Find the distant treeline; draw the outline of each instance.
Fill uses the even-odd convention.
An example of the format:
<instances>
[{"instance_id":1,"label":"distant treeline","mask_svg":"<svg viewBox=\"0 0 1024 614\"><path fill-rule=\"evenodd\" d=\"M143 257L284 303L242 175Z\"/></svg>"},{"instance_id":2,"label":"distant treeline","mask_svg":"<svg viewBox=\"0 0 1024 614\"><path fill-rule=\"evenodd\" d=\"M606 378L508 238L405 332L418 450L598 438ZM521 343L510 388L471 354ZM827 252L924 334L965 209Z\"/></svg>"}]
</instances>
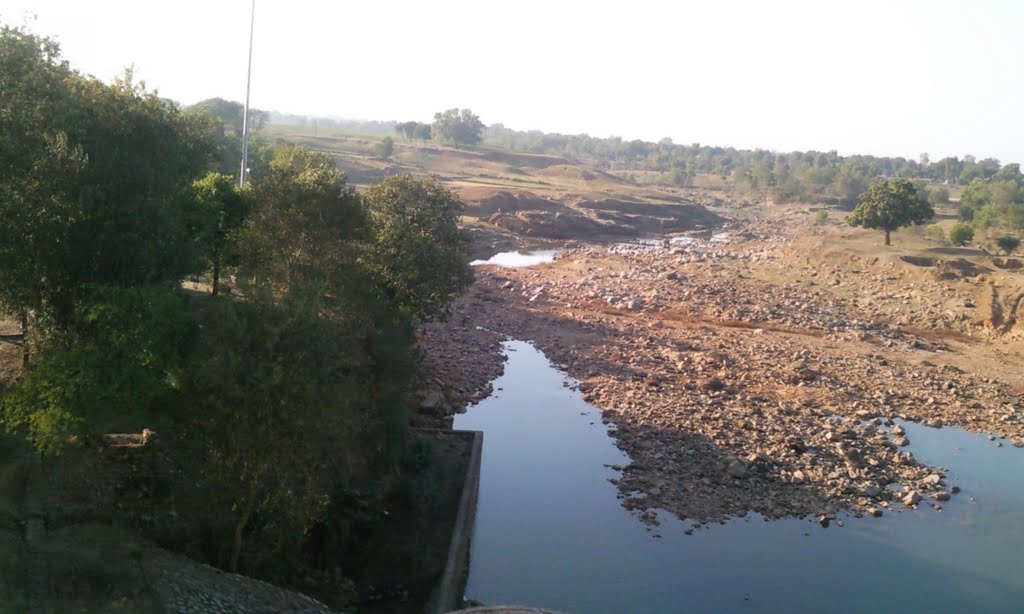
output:
<instances>
[{"instance_id":1,"label":"distant treeline","mask_svg":"<svg viewBox=\"0 0 1024 614\"><path fill-rule=\"evenodd\" d=\"M610 171L630 171L656 175L650 181L680 186L692 185L698 175L717 176L733 189L745 193L763 192L776 201L832 200L849 205L872 183L880 178L893 177L917 179L954 186L968 184L974 179L989 179L1004 168L997 159L989 158L978 161L974 156L948 157L933 163L925 153L916 160L899 157L879 157L867 155L840 156L836 151L820 152L815 151L780 153L762 149L749 150L694 144L676 144L669 137L656 142L637 140L626 141L619 137L597 138L586 135L566 135L533 131L515 131L495 123L487 128L487 143L508 149L559 156L591 164Z\"/></svg>"},{"instance_id":2,"label":"distant treeline","mask_svg":"<svg viewBox=\"0 0 1024 614\"><path fill-rule=\"evenodd\" d=\"M394 134L397 121L382 121L347 119L332 117L316 117L299 115L270 111L268 115L268 123L282 125L292 125L311 126L315 125L319 129L351 133L383 136Z\"/></svg>"},{"instance_id":3,"label":"distant treeline","mask_svg":"<svg viewBox=\"0 0 1024 614\"><path fill-rule=\"evenodd\" d=\"M840 156L835 150L779 153L763 149L748 150L699 144L676 144L669 138L654 142L617 137L599 138L584 134L574 135L508 129L501 124L492 124L483 131L483 143L489 147L557 156L628 176L640 182L683 187L694 185L700 176L716 179L716 183L737 193L764 195L777 202L824 201L851 207L870 184L884 178L905 178L952 187L969 185L973 180L991 180L1002 171L1002 175L1014 175L1019 167L1015 164L1004 165L995 157L978 160L975 156L947 157L933 162L925 152L916 159L862 155ZM385 122L312 117L270 112L268 118L269 123L296 125L316 125L320 128L354 133L387 136L417 122ZM943 203L948 197L948 189L932 188L929 199ZM412 137L423 139L425 133Z\"/></svg>"}]
</instances>

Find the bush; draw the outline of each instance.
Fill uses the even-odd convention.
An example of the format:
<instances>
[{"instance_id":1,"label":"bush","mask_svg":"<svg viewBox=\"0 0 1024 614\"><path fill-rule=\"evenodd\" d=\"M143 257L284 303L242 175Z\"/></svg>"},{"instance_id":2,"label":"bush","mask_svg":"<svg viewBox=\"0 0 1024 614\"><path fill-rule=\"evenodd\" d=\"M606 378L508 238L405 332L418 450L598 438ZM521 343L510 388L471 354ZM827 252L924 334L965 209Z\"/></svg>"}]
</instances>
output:
<instances>
[{"instance_id":1,"label":"bush","mask_svg":"<svg viewBox=\"0 0 1024 614\"><path fill-rule=\"evenodd\" d=\"M815 226L824 226L827 221L829 213L826 209L819 209L815 217Z\"/></svg>"},{"instance_id":2,"label":"bush","mask_svg":"<svg viewBox=\"0 0 1024 614\"><path fill-rule=\"evenodd\" d=\"M390 136L386 136L382 141L374 145L374 153L376 157L384 160L388 159L393 155L395 148L394 141Z\"/></svg>"},{"instance_id":3,"label":"bush","mask_svg":"<svg viewBox=\"0 0 1024 614\"><path fill-rule=\"evenodd\" d=\"M996 245L1007 255L1009 255L1019 247L1021 242L1019 238L1011 236L1003 236L996 239Z\"/></svg>"},{"instance_id":4,"label":"bush","mask_svg":"<svg viewBox=\"0 0 1024 614\"><path fill-rule=\"evenodd\" d=\"M949 204L949 190L944 187L935 187L937 188L930 189L926 191L926 196L929 202L933 204Z\"/></svg>"},{"instance_id":5,"label":"bush","mask_svg":"<svg viewBox=\"0 0 1024 614\"><path fill-rule=\"evenodd\" d=\"M925 237L929 239L941 242L945 241L945 233L940 224L933 224L928 226L927 226L924 232Z\"/></svg>"},{"instance_id":6,"label":"bush","mask_svg":"<svg viewBox=\"0 0 1024 614\"><path fill-rule=\"evenodd\" d=\"M970 225L963 223L958 223L950 229L949 236L950 244L957 246L961 246L973 240L974 236L974 230Z\"/></svg>"}]
</instances>

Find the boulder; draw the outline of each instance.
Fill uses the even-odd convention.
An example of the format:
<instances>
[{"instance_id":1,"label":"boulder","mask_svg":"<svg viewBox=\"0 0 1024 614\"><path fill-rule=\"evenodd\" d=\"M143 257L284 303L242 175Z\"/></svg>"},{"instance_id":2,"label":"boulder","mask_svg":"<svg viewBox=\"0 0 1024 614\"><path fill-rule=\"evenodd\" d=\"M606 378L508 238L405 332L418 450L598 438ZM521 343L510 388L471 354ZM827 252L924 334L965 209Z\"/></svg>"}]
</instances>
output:
<instances>
[{"instance_id":1,"label":"boulder","mask_svg":"<svg viewBox=\"0 0 1024 614\"><path fill-rule=\"evenodd\" d=\"M917 505L922 499L921 495L916 491L908 491L904 496L902 500L905 505L909 507Z\"/></svg>"}]
</instances>

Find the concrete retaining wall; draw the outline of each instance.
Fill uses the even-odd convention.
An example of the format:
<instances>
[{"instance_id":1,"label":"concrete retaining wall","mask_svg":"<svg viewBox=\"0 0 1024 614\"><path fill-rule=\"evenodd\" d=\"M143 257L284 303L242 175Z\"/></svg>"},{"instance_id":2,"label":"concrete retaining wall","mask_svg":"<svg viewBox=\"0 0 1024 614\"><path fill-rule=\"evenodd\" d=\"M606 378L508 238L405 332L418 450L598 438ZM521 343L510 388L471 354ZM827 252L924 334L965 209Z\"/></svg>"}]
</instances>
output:
<instances>
[{"instance_id":1,"label":"concrete retaining wall","mask_svg":"<svg viewBox=\"0 0 1024 614\"><path fill-rule=\"evenodd\" d=\"M447 555L446 565L440 580L431 597L426 611L432 614L441 614L459 609L462 605L463 593L468 573L470 543L474 525L479 488L483 433L479 431L446 431L444 432L472 438L471 452Z\"/></svg>"}]
</instances>

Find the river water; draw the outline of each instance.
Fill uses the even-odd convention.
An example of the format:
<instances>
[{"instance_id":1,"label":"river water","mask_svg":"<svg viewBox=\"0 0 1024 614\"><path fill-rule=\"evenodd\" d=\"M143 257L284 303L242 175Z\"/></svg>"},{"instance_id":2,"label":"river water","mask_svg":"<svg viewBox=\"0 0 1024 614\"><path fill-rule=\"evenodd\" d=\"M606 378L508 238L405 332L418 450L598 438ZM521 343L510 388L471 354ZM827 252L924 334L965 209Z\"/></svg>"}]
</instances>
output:
<instances>
[{"instance_id":1,"label":"river water","mask_svg":"<svg viewBox=\"0 0 1024 614\"><path fill-rule=\"evenodd\" d=\"M486 265L496 265L511 268L527 267L545 263L553 262L557 254L557 250L538 250L524 253L516 251L504 252L498 253L486 260L477 260L470 262L471 266Z\"/></svg>"},{"instance_id":2,"label":"river water","mask_svg":"<svg viewBox=\"0 0 1024 614\"><path fill-rule=\"evenodd\" d=\"M913 452L919 460L948 468L947 483L964 489L939 512L923 504L917 511L888 511L881 519L842 517L846 527L823 528L814 521L793 519L767 522L754 515L684 534L691 525L661 513L661 526L650 529L619 504L612 466L628 464L628 457L616 448L597 411L567 386L565 376L528 343L508 342L506 373L494 382L495 394L455 418L455 428L485 431L480 492L466 596L489 604L518 604L576 613L671 612L1024 612L1024 451L1008 445L1000 448L982 436L951 428L933 429L905 423Z\"/></svg>"}]
</instances>

